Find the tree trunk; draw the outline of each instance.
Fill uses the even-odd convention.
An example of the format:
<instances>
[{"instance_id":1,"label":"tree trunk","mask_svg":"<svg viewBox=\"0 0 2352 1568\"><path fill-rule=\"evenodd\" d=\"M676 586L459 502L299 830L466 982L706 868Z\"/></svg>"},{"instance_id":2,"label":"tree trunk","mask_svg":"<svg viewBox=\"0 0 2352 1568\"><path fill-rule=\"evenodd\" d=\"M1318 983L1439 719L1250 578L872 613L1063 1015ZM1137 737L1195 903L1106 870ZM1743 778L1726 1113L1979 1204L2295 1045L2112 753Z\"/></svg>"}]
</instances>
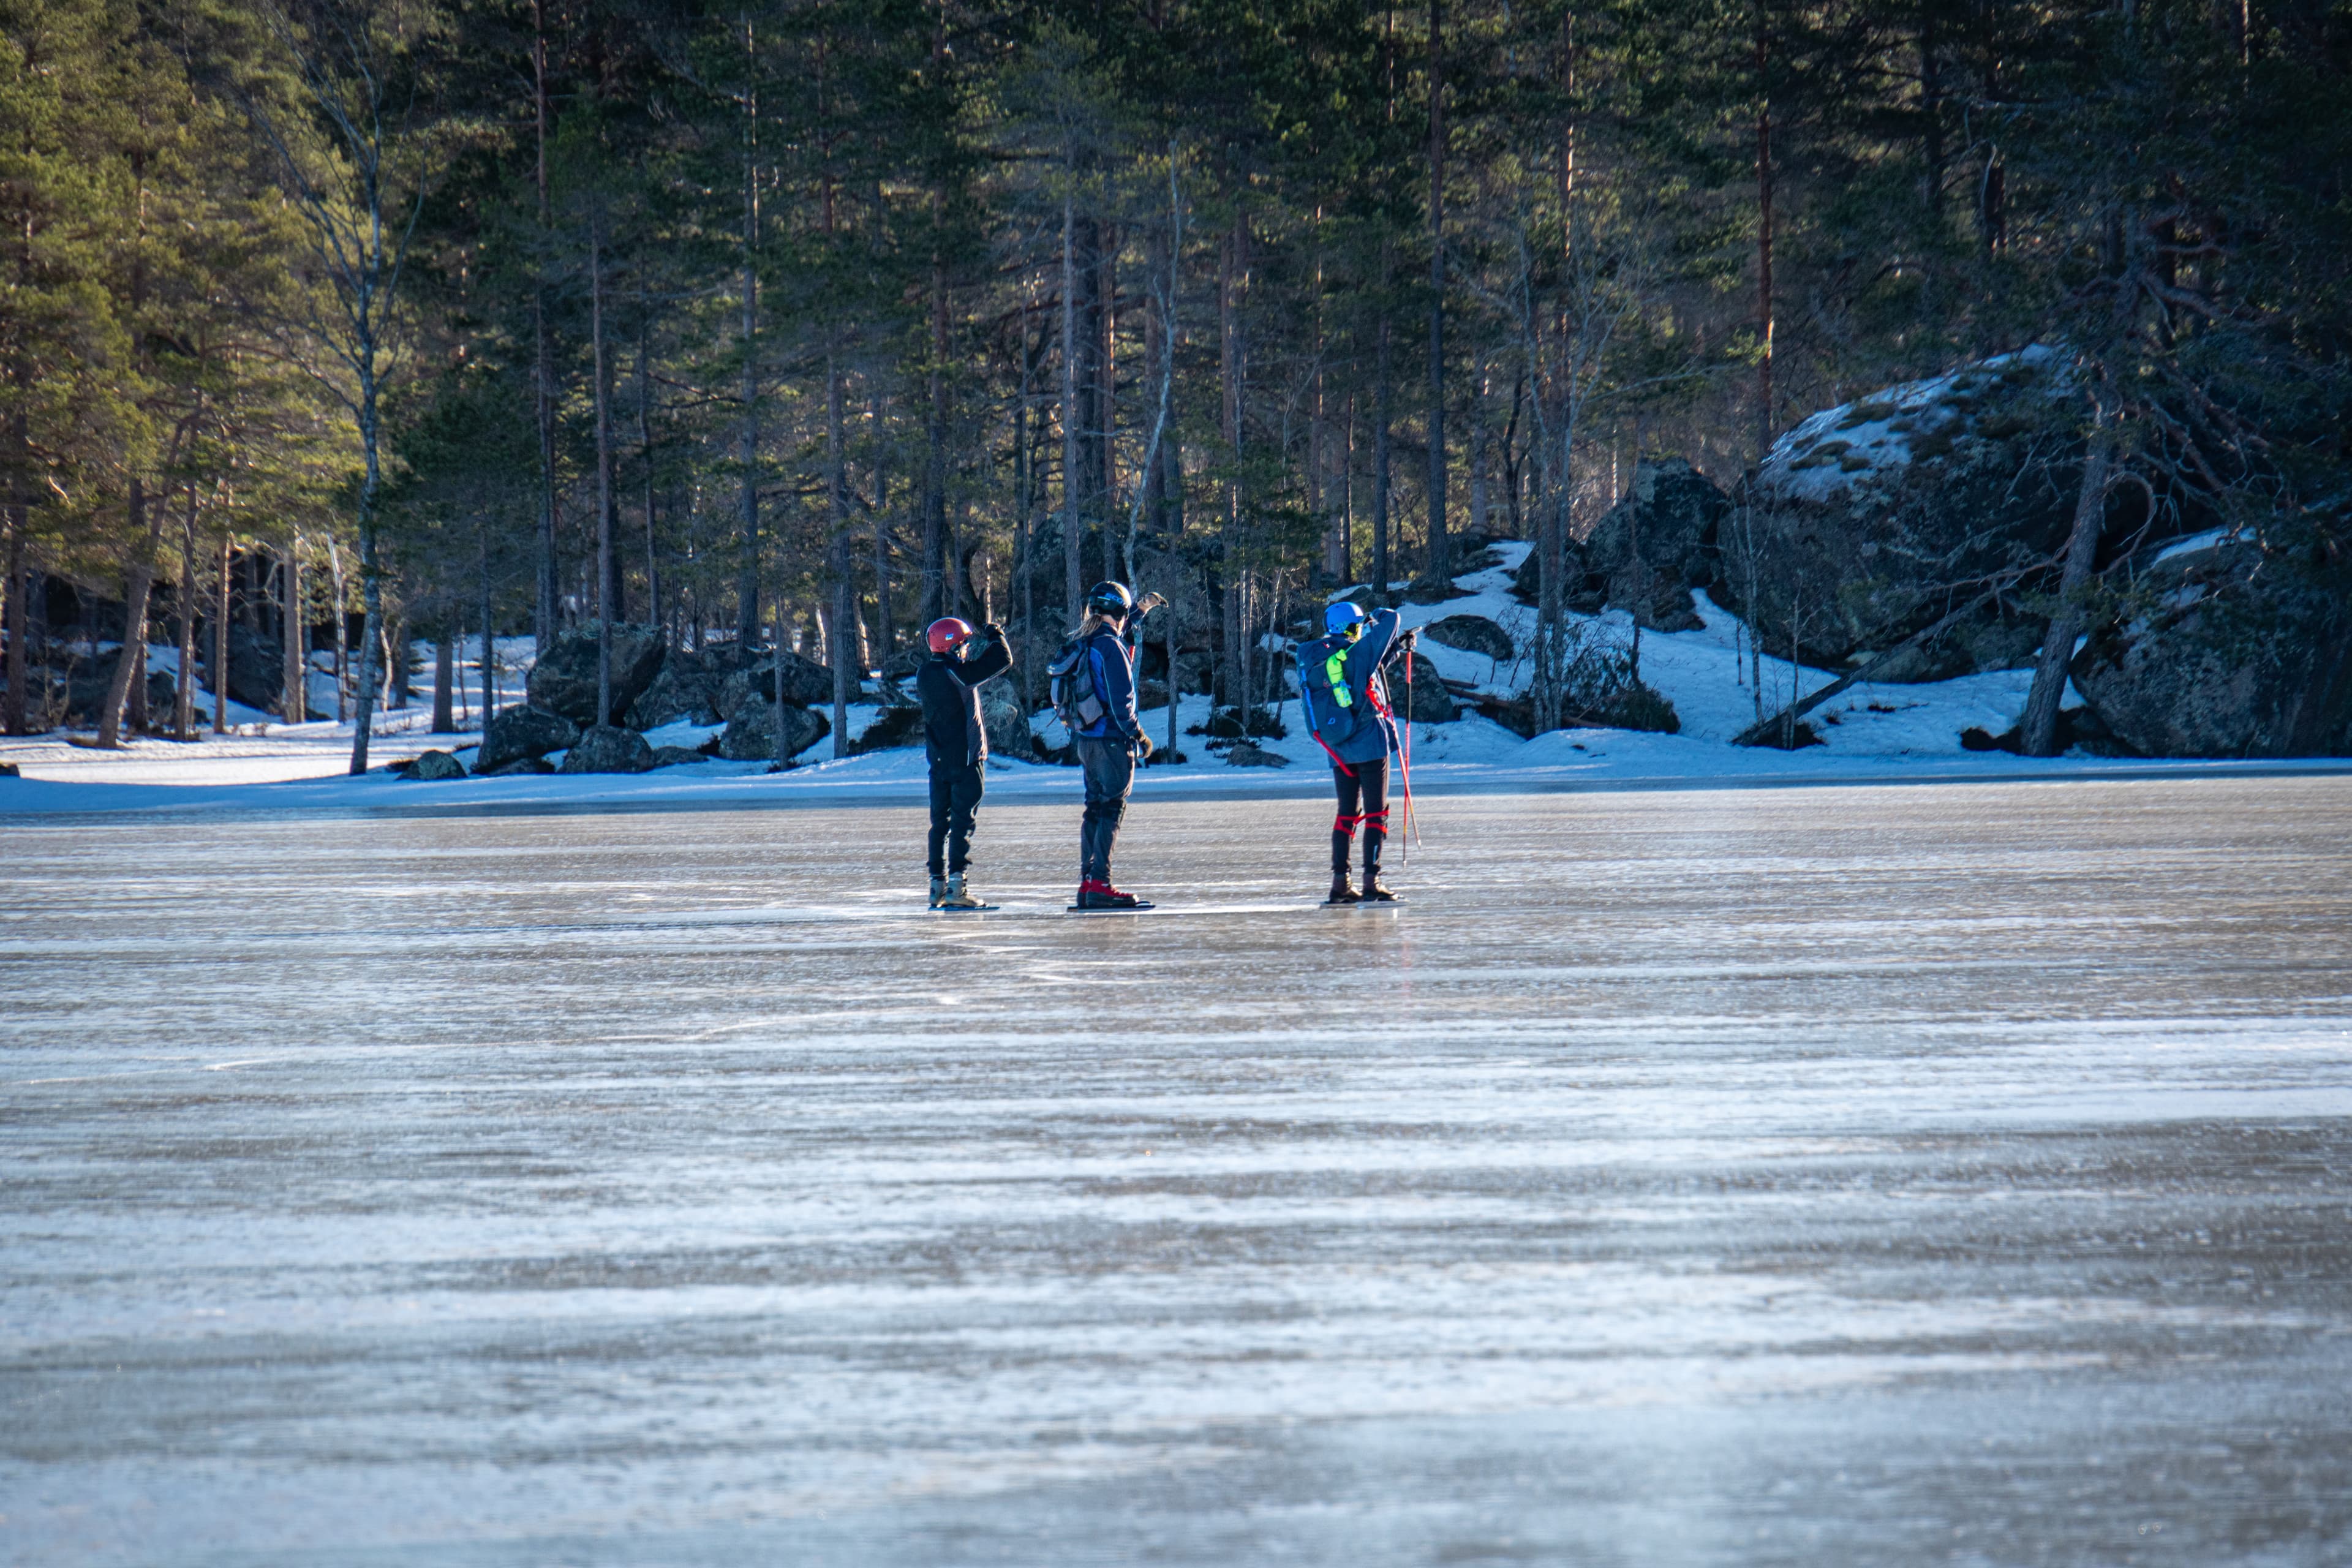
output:
<instances>
[{"instance_id":1,"label":"tree trunk","mask_svg":"<svg viewBox=\"0 0 2352 1568\"><path fill-rule=\"evenodd\" d=\"M827 442L827 500L833 610L828 639L833 678L833 751L836 759L849 755L847 709L858 680L854 664L857 650L852 629L856 616L846 488L843 387L835 357L829 351L826 358Z\"/></svg>"},{"instance_id":2,"label":"tree trunk","mask_svg":"<svg viewBox=\"0 0 2352 1568\"><path fill-rule=\"evenodd\" d=\"M437 630L436 640L435 680L431 731L437 735L456 732L455 704L457 683L455 666L455 644L458 635L454 620Z\"/></svg>"},{"instance_id":3,"label":"tree trunk","mask_svg":"<svg viewBox=\"0 0 2352 1568\"><path fill-rule=\"evenodd\" d=\"M149 598L153 577L153 556L160 536L162 513L159 508L151 516L142 479L134 475L129 481L129 523L135 541L143 526L146 537L133 545L136 552L126 573L124 639L100 714L98 745L108 748L119 747L127 700L135 682L144 683L143 654Z\"/></svg>"},{"instance_id":4,"label":"tree trunk","mask_svg":"<svg viewBox=\"0 0 2352 1568\"><path fill-rule=\"evenodd\" d=\"M877 668L887 663L895 652L895 620L888 542L887 466L885 442L887 430L885 397L877 390L872 396L870 424L875 452L872 461L874 568L876 589L877 643L874 662Z\"/></svg>"},{"instance_id":5,"label":"tree trunk","mask_svg":"<svg viewBox=\"0 0 2352 1568\"><path fill-rule=\"evenodd\" d=\"M212 699L211 730L215 735L228 732L227 710L230 700L228 674L231 598L232 548L230 536L224 529L218 558L216 605L213 620L213 646L210 674ZM342 662L341 577L339 566L336 570L338 631L339 721L342 719L341 684ZM192 514L194 503L192 486Z\"/></svg>"},{"instance_id":6,"label":"tree trunk","mask_svg":"<svg viewBox=\"0 0 2352 1568\"><path fill-rule=\"evenodd\" d=\"M194 712L197 601L195 595L195 518L194 484L190 483L190 507L183 526L180 579L174 593L174 606L177 613L177 668L173 731L173 739L185 743L194 741Z\"/></svg>"},{"instance_id":7,"label":"tree trunk","mask_svg":"<svg viewBox=\"0 0 2352 1568\"><path fill-rule=\"evenodd\" d=\"M2050 621L2021 721L2021 750L2025 755L2045 757L2056 754L2056 725L2074 647L2084 626L2081 593L2093 570L2103 527L2111 462L2102 429L2095 423L2089 440L2058 594L2058 607Z\"/></svg>"},{"instance_id":8,"label":"tree trunk","mask_svg":"<svg viewBox=\"0 0 2352 1568\"><path fill-rule=\"evenodd\" d=\"M1372 599L1375 604L1386 604L1391 581L1390 510L1391 390L1390 354L1391 334L1389 319L1383 310L1377 324L1376 373L1372 490Z\"/></svg>"},{"instance_id":9,"label":"tree trunk","mask_svg":"<svg viewBox=\"0 0 2352 1568\"><path fill-rule=\"evenodd\" d=\"M291 541L283 559L281 587L283 597L281 618L283 669L280 711L285 723L307 722L307 650L302 604L303 594L299 537Z\"/></svg>"},{"instance_id":10,"label":"tree trunk","mask_svg":"<svg viewBox=\"0 0 2352 1568\"><path fill-rule=\"evenodd\" d=\"M544 280L534 271L532 301L535 346L534 394L541 467L536 569L537 589L533 630L537 647L545 649L557 629L559 574L555 552L557 490L555 473L555 418L551 344L547 321ZM548 163L549 99L546 56L545 0L533 0L533 58L536 142L536 187L540 237L544 239L551 226ZM339 720L341 704L341 637L339 633Z\"/></svg>"},{"instance_id":11,"label":"tree trunk","mask_svg":"<svg viewBox=\"0 0 2352 1568\"><path fill-rule=\"evenodd\" d=\"M759 295L756 261L760 218L757 182L759 111L756 95L746 90L745 108L741 243L740 346L743 360L741 393L742 417L738 435L738 459L741 471L740 494L740 558L738 580L738 642L748 647L757 637L760 626L760 508L757 474L759 371L756 332ZM754 53L751 24L744 21L747 66Z\"/></svg>"},{"instance_id":12,"label":"tree trunk","mask_svg":"<svg viewBox=\"0 0 2352 1568\"><path fill-rule=\"evenodd\" d=\"M1066 189L1063 215L1061 283L1062 304L1060 418L1063 440L1062 485L1062 526L1066 585L1066 617L1074 625L1082 613L1084 591L1082 552L1083 521L1080 506L1082 464L1080 458L1081 420L1077 405L1077 357L1076 233L1074 194ZM1074 158L1065 178L1075 180Z\"/></svg>"},{"instance_id":13,"label":"tree trunk","mask_svg":"<svg viewBox=\"0 0 2352 1568\"><path fill-rule=\"evenodd\" d=\"M1759 196L1758 254L1759 258L1758 315L1760 342L1758 372L1759 460L1769 450L1774 436L1773 397L1774 299L1773 273L1774 191L1770 110L1768 83L1769 36L1759 9L1755 51L1759 92L1763 97L1757 121L1756 173Z\"/></svg>"},{"instance_id":14,"label":"tree trunk","mask_svg":"<svg viewBox=\"0 0 2352 1568\"><path fill-rule=\"evenodd\" d=\"M4 707L0 707L0 730L12 736L31 733L26 691L29 681L28 653L29 634L25 542L27 521L21 479L16 479L7 511L9 533L5 563L6 689ZM19 463L25 459L24 420L17 419L16 457ZM185 685L184 663L182 684Z\"/></svg>"},{"instance_id":15,"label":"tree trunk","mask_svg":"<svg viewBox=\"0 0 2352 1568\"><path fill-rule=\"evenodd\" d=\"M366 773L377 692L376 646L383 623L382 580L375 518L375 505L380 481L378 399L372 350L362 356L360 424L363 450L363 469L359 494L358 521L361 584L363 612L354 714L353 747L350 773L356 777Z\"/></svg>"},{"instance_id":16,"label":"tree trunk","mask_svg":"<svg viewBox=\"0 0 2352 1568\"><path fill-rule=\"evenodd\" d=\"M598 629L596 723L607 726L614 721L612 707L612 630L614 619L626 611L618 595L612 533L613 510L609 395L602 286L602 213L591 222L589 240L593 383L593 395L597 464L597 607Z\"/></svg>"},{"instance_id":17,"label":"tree trunk","mask_svg":"<svg viewBox=\"0 0 2352 1568\"><path fill-rule=\"evenodd\" d=\"M1429 355L1428 473L1428 552L1430 575L1441 584L1450 578L1451 554L1447 525L1447 479L1444 405L1444 298L1445 278L1443 185L1445 142L1443 112L1442 0L1429 0L1429 122L1431 290Z\"/></svg>"},{"instance_id":18,"label":"tree trunk","mask_svg":"<svg viewBox=\"0 0 2352 1568\"><path fill-rule=\"evenodd\" d=\"M479 675L482 693L479 728L487 731L489 721L496 713L496 679L497 668L491 583L488 561L488 542L485 537L482 552L479 609L480 642Z\"/></svg>"},{"instance_id":19,"label":"tree trunk","mask_svg":"<svg viewBox=\"0 0 2352 1568\"><path fill-rule=\"evenodd\" d=\"M638 435L643 478L642 511L647 579L647 623L657 626L664 622L656 541L656 477L650 423L650 312L641 272L638 287L638 339L635 369Z\"/></svg>"}]
</instances>

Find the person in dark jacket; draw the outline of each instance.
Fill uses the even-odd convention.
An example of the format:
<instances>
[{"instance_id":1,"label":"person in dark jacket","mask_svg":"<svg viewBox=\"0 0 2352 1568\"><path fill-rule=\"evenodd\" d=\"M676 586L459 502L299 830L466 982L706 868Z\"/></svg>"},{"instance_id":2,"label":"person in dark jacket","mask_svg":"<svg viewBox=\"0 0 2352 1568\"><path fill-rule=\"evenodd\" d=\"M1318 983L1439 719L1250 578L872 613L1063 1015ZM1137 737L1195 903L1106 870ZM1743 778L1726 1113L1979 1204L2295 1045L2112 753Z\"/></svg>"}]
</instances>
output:
<instances>
[{"instance_id":1,"label":"person in dark jacket","mask_svg":"<svg viewBox=\"0 0 2352 1568\"><path fill-rule=\"evenodd\" d=\"M977 687L1011 668L1013 658L1002 627L991 622L978 631L961 619L950 617L932 622L926 634L929 655L917 668L916 687L922 712L929 779L930 824L928 850L931 908L965 910L985 907L967 890L966 875L977 806L983 793L987 742Z\"/></svg>"},{"instance_id":2,"label":"person in dark jacket","mask_svg":"<svg viewBox=\"0 0 2352 1568\"><path fill-rule=\"evenodd\" d=\"M1399 636L1397 612L1386 608L1368 616L1357 604L1343 602L1328 606L1326 637L1297 647L1301 698L1307 727L1330 758L1339 805L1331 838L1332 881L1328 902L1395 901L1396 896L1381 880L1381 860L1388 829L1388 761L1400 746L1381 668L1400 650L1410 658L1413 636ZM1349 885L1349 857L1356 828L1361 826L1364 840L1364 883L1360 894Z\"/></svg>"},{"instance_id":3,"label":"person in dark jacket","mask_svg":"<svg viewBox=\"0 0 2352 1568\"><path fill-rule=\"evenodd\" d=\"M1081 877L1076 909L1150 909L1150 904L1117 889L1110 881L1111 859L1139 760L1150 758L1153 748L1139 720L1132 661L1123 636L1135 600L1124 584L1104 581L1088 593L1086 617L1078 631L1085 670L1102 710L1098 718L1079 729L1074 737L1084 774L1086 803L1081 829Z\"/></svg>"}]
</instances>

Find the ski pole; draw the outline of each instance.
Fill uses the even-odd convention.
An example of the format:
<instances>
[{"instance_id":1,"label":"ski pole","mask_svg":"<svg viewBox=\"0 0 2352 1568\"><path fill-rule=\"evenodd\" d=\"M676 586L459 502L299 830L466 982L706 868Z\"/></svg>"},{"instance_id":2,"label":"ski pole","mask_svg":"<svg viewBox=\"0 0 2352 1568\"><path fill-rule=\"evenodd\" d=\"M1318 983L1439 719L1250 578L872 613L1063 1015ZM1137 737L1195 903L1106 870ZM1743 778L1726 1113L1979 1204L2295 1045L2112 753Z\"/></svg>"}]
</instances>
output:
<instances>
[{"instance_id":1,"label":"ski pole","mask_svg":"<svg viewBox=\"0 0 2352 1568\"><path fill-rule=\"evenodd\" d=\"M1410 774L1412 732L1412 728L1413 674L1413 659L1418 641L1409 636L1406 644L1405 684L1407 688L1406 721L1402 757L1402 775L1406 832L1402 856L1409 866L1410 847L1418 841L1417 822L1413 815Z\"/></svg>"}]
</instances>

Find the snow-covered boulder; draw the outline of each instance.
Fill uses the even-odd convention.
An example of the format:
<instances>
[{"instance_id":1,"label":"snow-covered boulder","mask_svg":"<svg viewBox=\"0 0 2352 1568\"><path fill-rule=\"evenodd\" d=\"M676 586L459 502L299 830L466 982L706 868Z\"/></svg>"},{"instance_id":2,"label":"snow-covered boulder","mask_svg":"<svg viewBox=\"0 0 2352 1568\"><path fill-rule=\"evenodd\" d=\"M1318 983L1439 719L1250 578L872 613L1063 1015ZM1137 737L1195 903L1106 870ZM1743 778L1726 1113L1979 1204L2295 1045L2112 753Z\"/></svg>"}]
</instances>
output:
<instances>
[{"instance_id":1,"label":"snow-covered boulder","mask_svg":"<svg viewBox=\"0 0 2352 1568\"><path fill-rule=\"evenodd\" d=\"M1895 643L1941 616L1991 574L2046 558L2063 544L2079 480L2081 442L2066 430L2065 366L2055 351L2038 345L1969 364L1946 375L1895 386L1815 414L1781 437L1746 483L1719 524L1720 580L1710 595L1759 627L1768 647L1780 653L1794 637L1807 662L1832 665ZM1918 681L2011 667L2031 658L2042 631L2041 619L1992 606L1876 679Z\"/></svg>"},{"instance_id":2,"label":"snow-covered boulder","mask_svg":"<svg viewBox=\"0 0 2352 1568\"><path fill-rule=\"evenodd\" d=\"M720 738L719 756L733 761L777 760L778 706L771 701L745 700L736 707ZM832 731L829 720L806 709L788 703L781 708L786 744L782 755L787 760L803 752Z\"/></svg>"},{"instance_id":3,"label":"snow-covered boulder","mask_svg":"<svg viewBox=\"0 0 2352 1568\"><path fill-rule=\"evenodd\" d=\"M462 779L467 776L466 767L451 752L440 750L427 750L414 759L403 775L409 780L422 782L436 782Z\"/></svg>"},{"instance_id":4,"label":"snow-covered boulder","mask_svg":"<svg viewBox=\"0 0 2352 1568\"><path fill-rule=\"evenodd\" d=\"M634 773L647 771L655 765L652 747L640 733L614 724L589 727L568 752L559 771L562 773Z\"/></svg>"},{"instance_id":5,"label":"snow-covered boulder","mask_svg":"<svg viewBox=\"0 0 2352 1568\"><path fill-rule=\"evenodd\" d=\"M527 705L516 705L501 710L489 721L476 761L478 773L503 773L513 763L539 758L571 746L579 739L579 727L567 718Z\"/></svg>"},{"instance_id":6,"label":"snow-covered boulder","mask_svg":"<svg viewBox=\"0 0 2352 1568\"><path fill-rule=\"evenodd\" d=\"M528 705L568 719L576 724L588 725L597 721L599 631L593 623L556 636L540 654L527 679ZM625 715L659 673L667 651L661 627L614 623L612 628L610 678L611 712Z\"/></svg>"},{"instance_id":7,"label":"snow-covered boulder","mask_svg":"<svg viewBox=\"0 0 2352 1568\"><path fill-rule=\"evenodd\" d=\"M2333 581L2310 566L2217 532L2160 549L2131 593L2121 615L2091 637L2072 666L2075 686L2106 728L2136 751L2149 756L2352 755L2352 586L2339 572Z\"/></svg>"}]
</instances>

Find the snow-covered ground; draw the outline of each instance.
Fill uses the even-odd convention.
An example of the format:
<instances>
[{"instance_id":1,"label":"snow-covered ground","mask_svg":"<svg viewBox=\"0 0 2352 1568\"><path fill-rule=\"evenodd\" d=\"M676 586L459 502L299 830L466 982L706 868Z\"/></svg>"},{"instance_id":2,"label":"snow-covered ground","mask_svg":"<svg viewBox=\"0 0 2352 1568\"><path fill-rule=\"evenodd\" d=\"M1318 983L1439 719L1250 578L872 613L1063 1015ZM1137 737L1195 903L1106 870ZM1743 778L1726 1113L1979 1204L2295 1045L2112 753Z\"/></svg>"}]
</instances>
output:
<instances>
[{"instance_id":1,"label":"snow-covered ground","mask_svg":"<svg viewBox=\"0 0 2352 1568\"><path fill-rule=\"evenodd\" d=\"M384 818L356 833L261 816L9 822L0 859L0 1560L10 1563L718 1568L771 1564L1565 1565L2335 1568L2352 1555L2352 1005L2345 991L2352 778L2175 778L2037 785L1454 796L1433 807L1427 848L1391 862L1401 909L1318 910L1328 801L1139 801L1118 865L1167 915L1065 919L1076 812L995 802L982 812L976 872L1002 915L927 915L914 808Z\"/></svg>"},{"instance_id":2,"label":"snow-covered ground","mask_svg":"<svg viewBox=\"0 0 2352 1568\"><path fill-rule=\"evenodd\" d=\"M1759 715L1741 626L1701 592L1693 595L1704 629L1640 637L1640 676L1674 703L1682 726L1675 736L1596 728L1545 733L1530 741L1472 711L1453 723L1411 725L1416 792L1704 784L2097 776L2336 770L2348 763L2130 762L2076 755L2041 761L1962 749L1960 732L1973 726L1998 734L2016 723L2032 673L2014 669L1924 685L1858 684L1807 715L1823 742L1791 753L1728 743ZM926 787L920 750L900 749L835 761L823 742L789 772L771 775L765 763L709 762L636 775L539 775L414 784L382 774L348 778L349 725L281 726L239 709L237 738L185 744L142 739L119 754L83 750L58 737L0 740L0 761L17 763L23 778L0 782L0 813L179 809L457 809L824 804L918 798ZM1286 768L1233 767L1188 730L1209 720L1207 698L1182 697L1178 716L1182 765L1150 768L1139 778L1141 794L1323 795L1328 768L1292 698L1283 706L1289 736L1258 742L1288 761ZM1514 542L1497 547L1501 564L1457 578L1462 597L1402 609L1408 628L1458 614L1496 621L1523 650L1531 641L1536 614L1512 596L1508 577L1530 547ZM429 694L380 718L371 760L381 765L436 746L469 760L479 732L428 736ZM1507 664L1423 639L1420 647L1444 677L1500 694L1524 693L1533 674L1524 656ZM997 798L1059 799L1080 790L1074 770L997 760L990 788ZM1760 661L1764 713L1832 682L1834 675L1768 657ZM530 656L528 638L500 642L501 702L519 700ZM655 745L698 746L714 730L680 723L648 736ZM1617 612L1600 618L1599 634L1629 641L1631 626ZM865 703L851 708L850 734L860 735L880 710ZM1165 707L1143 715L1156 743L1166 740ZM1034 725L1049 745L1066 739L1049 717Z\"/></svg>"}]
</instances>

